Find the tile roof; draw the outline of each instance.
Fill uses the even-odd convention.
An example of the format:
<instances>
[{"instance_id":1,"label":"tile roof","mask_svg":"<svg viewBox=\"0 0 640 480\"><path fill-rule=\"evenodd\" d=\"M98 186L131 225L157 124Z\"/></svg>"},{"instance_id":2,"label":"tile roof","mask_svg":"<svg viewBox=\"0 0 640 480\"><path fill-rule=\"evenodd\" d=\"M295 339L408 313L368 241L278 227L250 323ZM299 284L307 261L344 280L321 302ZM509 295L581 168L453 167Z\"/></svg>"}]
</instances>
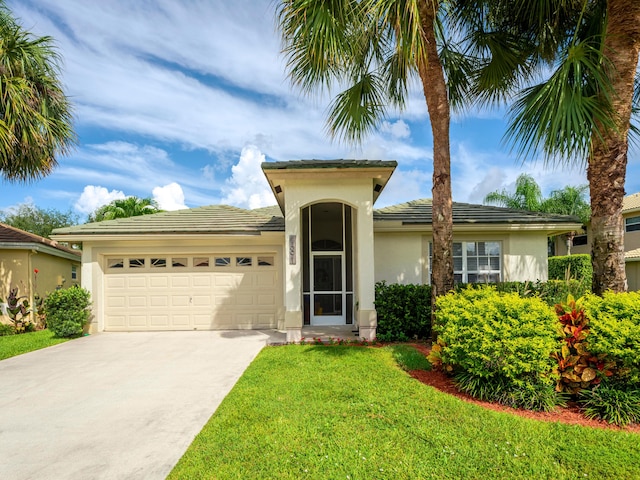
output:
<instances>
[{"instance_id":1,"label":"tile roof","mask_svg":"<svg viewBox=\"0 0 640 480\"><path fill-rule=\"evenodd\" d=\"M257 234L268 231L284 231L284 219L240 208L226 205L214 205L190 209L173 211L92 223L53 230L55 235L88 234L136 234L140 233L165 234Z\"/></svg>"},{"instance_id":2,"label":"tile roof","mask_svg":"<svg viewBox=\"0 0 640 480\"><path fill-rule=\"evenodd\" d=\"M397 167L397 161L367 160L340 159L330 160L323 160L313 159L311 160L297 160L274 162L262 162L262 170L275 170L279 169L294 170L305 169L324 168L326 169L335 168L339 169L344 168L393 168Z\"/></svg>"},{"instance_id":3,"label":"tile roof","mask_svg":"<svg viewBox=\"0 0 640 480\"><path fill-rule=\"evenodd\" d=\"M453 202L453 224L512 224L553 223L581 223L577 217L516 210L499 207ZM430 224L432 220L432 199L421 199L374 210L374 221L400 221L404 224Z\"/></svg>"},{"instance_id":4,"label":"tile roof","mask_svg":"<svg viewBox=\"0 0 640 480\"><path fill-rule=\"evenodd\" d=\"M284 232L284 219L280 209L277 205L250 210L224 205L209 206L86 224L54 230L54 234L62 238L66 235L157 234L259 234L263 232ZM576 217L553 215L514 210L498 207L453 202L454 224L472 224L579 223ZM422 199L374 210L374 222L399 221L405 224L431 224L431 199Z\"/></svg>"},{"instance_id":5,"label":"tile roof","mask_svg":"<svg viewBox=\"0 0 640 480\"><path fill-rule=\"evenodd\" d=\"M2 244L25 244L25 248L31 248L26 245L44 245L61 251L67 253L71 253L79 257L81 256L81 252L61 245L57 242L5 224L0 222L0 248Z\"/></svg>"},{"instance_id":6,"label":"tile roof","mask_svg":"<svg viewBox=\"0 0 640 480\"><path fill-rule=\"evenodd\" d=\"M640 210L640 192L624 197L623 202L623 206L622 211L624 212L636 210Z\"/></svg>"},{"instance_id":7,"label":"tile roof","mask_svg":"<svg viewBox=\"0 0 640 480\"><path fill-rule=\"evenodd\" d=\"M625 252L625 259L628 260L640 260L640 247L636 249Z\"/></svg>"}]
</instances>

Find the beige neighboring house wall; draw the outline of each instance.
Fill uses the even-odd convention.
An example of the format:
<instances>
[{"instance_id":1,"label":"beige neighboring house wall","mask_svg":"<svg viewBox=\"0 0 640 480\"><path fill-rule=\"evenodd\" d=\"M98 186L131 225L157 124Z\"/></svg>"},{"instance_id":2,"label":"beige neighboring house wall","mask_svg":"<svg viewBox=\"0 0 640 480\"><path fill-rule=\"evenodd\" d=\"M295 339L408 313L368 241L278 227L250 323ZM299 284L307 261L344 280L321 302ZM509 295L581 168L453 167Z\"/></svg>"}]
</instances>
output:
<instances>
[{"instance_id":1,"label":"beige neighboring house wall","mask_svg":"<svg viewBox=\"0 0 640 480\"><path fill-rule=\"evenodd\" d=\"M41 297L57 289L81 284L81 253L60 245L56 242L0 223L0 298L6 301L10 289L18 287L20 296L27 295L30 305L34 305L34 297L37 293ZM5 323L9 319L2 318Z\"/></svg>"},{"instance_id":2,"label":"beige neighboring house wall","mask_svg":"<svg viewBox=\"0 0 640 480\"><path fill-rule=\"evenodd\" d=\"M626 264L626 271L629 290L640 290L640 284L638 281L638 259L640 259L640 254L632 253L640 250L640 230L633 230L627 231L626 224L628 219L640 219L640 192L624 197L622 210L623 222L625 226L624 241ZM591 243L590 226L587 226L586 235L586 245L573 245L571 249L571 254L591 254ZM567 255L568 251L567 246L567 239L566 235L559 235L555 241L556 255Z\"/></svg>"}]
</instances>

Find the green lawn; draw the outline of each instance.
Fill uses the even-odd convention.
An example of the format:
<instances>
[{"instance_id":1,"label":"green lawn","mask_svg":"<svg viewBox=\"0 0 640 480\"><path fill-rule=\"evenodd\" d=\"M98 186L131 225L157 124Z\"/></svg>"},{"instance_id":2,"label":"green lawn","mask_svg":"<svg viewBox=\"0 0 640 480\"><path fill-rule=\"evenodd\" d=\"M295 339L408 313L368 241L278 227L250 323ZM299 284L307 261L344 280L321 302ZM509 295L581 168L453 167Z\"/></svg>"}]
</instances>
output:
<instances>
[{"instance_id":1,"label":"green lawn","mask_svg":"<svg viewBox=\"0 0 640 480\"><path fill-rule=\"evenodd\" d=\"M40 331L0 337L0 360L47 347L68 341L68 338L59 338L54 336L54 333L48 330L42 330Z\"/></svg>"},{"instance_id":2,"label":"green lawn","mask_svg":"<svg viewBox=\"0 0 640 480\"><path fill-rule=\"evenodd\" d=\"M393 347L379 348L289 345L265 348L247 370L168 477L175 479L220 478L407 479L427 478L512 479L536 478L575 479L581 478L602 479L640 478L640 434L541 422L484 409L444 394L413 379L398 367L394 357L406 357L406 352L394 353Z\"/></svg>"}]
</instances>

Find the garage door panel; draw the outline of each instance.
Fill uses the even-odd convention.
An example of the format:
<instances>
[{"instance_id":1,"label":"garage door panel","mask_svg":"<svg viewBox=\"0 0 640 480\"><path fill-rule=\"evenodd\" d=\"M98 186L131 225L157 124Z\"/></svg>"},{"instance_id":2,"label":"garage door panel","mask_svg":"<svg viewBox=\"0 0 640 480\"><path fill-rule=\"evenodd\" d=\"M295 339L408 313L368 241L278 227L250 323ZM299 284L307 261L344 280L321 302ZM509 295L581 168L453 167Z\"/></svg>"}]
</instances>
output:
<instances>
[{"instance_id":1,"label":"garage door panel","mask_svg":"<svg viewBox=\"0 0 640 480\"><path fill-rule=\"evenodd\" d=\"M150 300L149 305L152 307L167 307L169 303L169 298L165 295L152 295L151 297L150 295Z\"/></svg>"},{"instance_id":2,"label":"garage door panel","mask_svg":"<svg viewBox=\"0 0 640 480\"><path fill-rule=\"evenodd\" d=\"M210 295L205 296L203 295L195 295L192 297L192 301L193 305L197 307L202 306L211 306L212 301Z\"/></svg>"},{"instance_id":3,"label":"garage door panel","mask_svg":"<svg viewBox=\"0 0 640 480\"><path fill-rule=\"evenodd\" d=\"M170 277L171 281L171 287L174 288L186 288L190 287L190 285L189 276L179 275L175 275Z\"/></svg>"},{"instance_id":4,"label":"garage door panel","mask_svg":"<svg viewBox=\"0 0 640 480\"><path fill-rule=\"evenodd\" d=\"M128 316L129 320L129 325L135 327L146 327L147 325L147 315L139 315L131 314Z\"/></svg>"},{"instance_id":5,"label":"garage door panel","mask_svg":"<svg viewBox=\"0 0 640 480\"><path fill-rule=\"evenodd\" d=\"M190 315L186 314L175 314L175 313L171 315L171 324L176 327L187 327L187 329L190 325Z\"/></svg>"},{"instance_id":6,"label":"garage door panel","mask_svg":"<svg viewBox=\"0 0 640 480\"><path fill-rule=\"evenodd\" d=\"M193 280L193 286L196 287L211 287L212 283L212 280L210 276L194 276L192 280Z\"/></svg>"},{"instance_id":7,"label":"garage door panel","mask_svg":"<svg viewBox=\"0 0 640 480\"><path fill-rule=\"evenodd\" d=\"M154 275L149 278L149 284L151 288L167 288L169 285L169 279L168 277L164 275L160 276Z\"/></svg>"},{"instance_id":8,"label":"garage door panel","mask_svg":"<svg viewBox=\"0 0 640 480\"><path fill-rule=\"evenodd\" d=\"M147 307L147 297L145 296L129 296L128 298L129 302L128 306L132 308L143 307Z\"/></svg>"},{"instance_id":9,"label":"garage door panel","mask_svg":"<svg viewBox=\"0 0 640 480\"><path fill-rule=\"evenodd\" d=\"M189 300L191 298L187 295L171 295L171 306L174 307L188 307L189 305Z\"/></svg>"},{"instance_id":10,"label":"garage door panel","mask_svg":"<svg viewBox=\"0 0 640 480\"><path fill-rule=\"evenodd\" d=\"M125 277L112 275L113 276L107 276L106 279L106 287L109 289L124 289L126 285L126 281Z\"/></svg>"},{"instance_id":11,"label":"garage door panel","mask_svg":"<svg viewBox=\"0 0 640 480\"><path fill-rule=\"evenodd\" d=\"M147 289L147 277L140 275L131 275L127 277L127 288L134 289Z\"/></svg>"},{"instance_id":12,"label":"garage door panel","mask_svg":"<svg viewBox=\"0 0 640 480\"><path fill-rule=\"evenodd\" d=\"M276 272L261 272L256 275L256 280L255 284L258 286L271 288L275 285L276 281Z\"/></svg>"},{"instance_id":13,"label":"garage door panel","mask_svg":"<svg viewBox=\"0 0 640 480\"><path fill-rule=\"evenodd\" d=\"M265 294L261 294L257 296L258 302L256 303L260 306L275 306L276 302L275 299L275 295L269 294L270 295Z\"/></svg>"},{"instance_id":14,"label":"garage door panel","mask_svg":"<svg viewBox=\"0 0 640 480\"><path fill-rule=\"evenodd\" d=\"M106 297L106 304L108 308L116 308L125 307L126 305L126 298L127 297L123 296L109 295L111 296Z\"/></svg>"},{"instance_id":15,"label":"garage door panel","mask_svg":"<svg viewBox=\"0 0 640 480\"><path fill-rule=\"evenodd\" d=\"M150 315L150 326L155 327L169 326L169 316L166 314L162 315L156 314L158 315Z\"/></svg>"},{"instance_id":16,"label":"garage door panel","mask_svg":"<svg viewBox=\"0 0 640 480\"><path fill-rule=\"evenodd\" d=\"M104 280L105 318L106 330L175 330L200 329L267 328L274 327L278 302L277 267L258 263L258 254L238 255L231 253L217 256L230 257L231 263L225 266L216 264L213 260L199 267L195 266L196 256L186 256L182 259L185 266L178 268L169 260L165 269L152 263L150 255L118 256L124 259L124 267L115 267L109 270L107 258ZM144 258L144 267L129 268L129 258ZM251 258L250 265L235 265L235 257ZM265 255L275 260L276 265L280 260L272 254ZM210 254L208 258L216 258L216 254ZM204 258L208 255L197 255Z\"/></svg>"}]
</instances>

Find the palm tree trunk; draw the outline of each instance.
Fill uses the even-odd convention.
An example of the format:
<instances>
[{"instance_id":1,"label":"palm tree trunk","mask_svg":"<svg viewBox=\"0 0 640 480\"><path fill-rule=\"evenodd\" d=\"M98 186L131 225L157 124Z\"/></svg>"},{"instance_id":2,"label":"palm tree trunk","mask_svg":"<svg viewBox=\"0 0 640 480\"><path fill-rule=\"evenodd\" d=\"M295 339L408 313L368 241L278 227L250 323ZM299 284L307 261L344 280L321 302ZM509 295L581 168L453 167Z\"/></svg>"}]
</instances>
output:
<instances>
[{"instance_id":1,"label":"palm tree trunk","mask_svg":"<svg viewBox=\"0 0 640 480\"><path fill-rule=\"evenodd\" d=\"M605 53L611 63L609 74L614 94L612 101L616 119L616 130L608 132L601 138L594 134L592 154L589 160L588 177L590 186L592 215L591 220L592 238L593 292L600 295L607 290L618 292L627 291L624 254L624 230L622 214L622 206L626 173L628 144L627 137L629 129L634 82L640 48L640 2L636 0L609 0L607 8L608 21L605 42Z\"/></svg>"},{"instance_id":2,"label":"palm tree trunk","mask_svg":"<svg viewBox=\"0 0 640 480\"><path fill-rule=\"evenodd\" d=\"M449 131L450 125L450 110L444 73L438 56L434 25L439 2L435 0L424 0L420 6L421 23L426 46L425 58L418 62L418 66L431 124L434 146L432 200L432 220L433 250L431 267L432 303L432 311L434 313L436 297L445 294L453 288L454 282L452 253L453 242L452 195L451 188ZM432 314L432 325L434 319Z\"/></svg>"}]
</instances>

